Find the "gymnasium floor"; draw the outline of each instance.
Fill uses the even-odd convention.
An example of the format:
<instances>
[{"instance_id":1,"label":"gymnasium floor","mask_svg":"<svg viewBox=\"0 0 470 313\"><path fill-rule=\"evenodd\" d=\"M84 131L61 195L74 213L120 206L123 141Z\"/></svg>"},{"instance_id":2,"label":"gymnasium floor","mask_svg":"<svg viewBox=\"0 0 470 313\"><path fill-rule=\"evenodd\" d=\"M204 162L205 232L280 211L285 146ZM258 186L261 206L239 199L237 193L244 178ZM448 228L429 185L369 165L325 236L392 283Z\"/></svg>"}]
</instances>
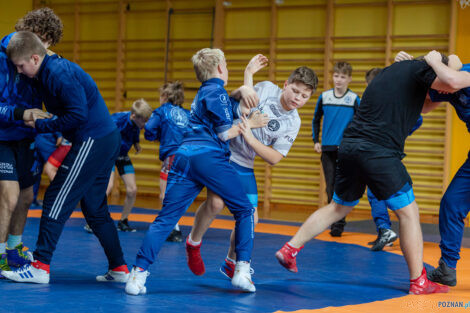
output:
<instances>
[{"instance_id":1,"label":"gymnasium floor","mask_svg":"<svg viewBox=\"0 0 470 313\"><path fill-rule=\"evenodd\" d=\"M372 221L350 222L343 237L334 240L326 232L307 244L298 257L299 273L290 273L280 266L273 255L296 230L300 224L289 222L277 222L262 220L257 227L252 265L255 270L253 278L258 291L254 294L246 294L233 289L229 281L220 274L218 269L225 256L229 237L233 222L229 216L222 216L215 221L206 235L201 251L206 265L206 273L200 277L194 276L187 267L184 243L165 243L158 260L150 269L151 274L147 281L148 294L144 296L129 296L125 294L123 284L97 283L94 276L106 272L106 260L97 240L94 236L83 231L84 219L78 209L68 222L60 240L51 265L51 281L50 285L21 284L0 280L0 292L2 296L1 312L195 312L339 312L343 313L430 312L459 312L467 309L443 307L444 304L470 306L470 249L469 238L465 238L458 270L458 286L451 289L449 294L422 296L408 296L408 278L407 267L397 244L383 252L371 252L366 243L374 239ZM156 210L134 209L130 219L139 230L135 233L119 233L127 262L131 265L150 221L154 220ZM435 266L439 258L439 249L436 236L436 225L422 225L425 232L424 262ZM24 236L25 244L34 246L38 231L40 210L31 210ZM188 235L193 219L191 212L181 220L183 234ZM113 218L119 218L120 207L111 205Z\"/></svg>"}]
</instances>

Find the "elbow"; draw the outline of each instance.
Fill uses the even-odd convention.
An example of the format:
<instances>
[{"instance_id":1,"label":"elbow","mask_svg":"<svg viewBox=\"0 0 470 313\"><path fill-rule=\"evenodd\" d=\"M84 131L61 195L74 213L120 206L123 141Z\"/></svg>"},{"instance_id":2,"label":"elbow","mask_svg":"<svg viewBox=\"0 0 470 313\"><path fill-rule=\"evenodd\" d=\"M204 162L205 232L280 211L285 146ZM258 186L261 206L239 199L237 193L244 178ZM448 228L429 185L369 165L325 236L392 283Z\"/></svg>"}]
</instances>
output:
<instances>
[{"instance_id":1,"label":"elbow","mask_svg":"<svg viewBox=\"0 0 470 313\"><path fill-rule=\"evenodd\" d=\"M448 81L448 84L451 90L448 90L453 93L462 88L460 80L456 77L450 77Z\"/></svg>"}]
</instances>

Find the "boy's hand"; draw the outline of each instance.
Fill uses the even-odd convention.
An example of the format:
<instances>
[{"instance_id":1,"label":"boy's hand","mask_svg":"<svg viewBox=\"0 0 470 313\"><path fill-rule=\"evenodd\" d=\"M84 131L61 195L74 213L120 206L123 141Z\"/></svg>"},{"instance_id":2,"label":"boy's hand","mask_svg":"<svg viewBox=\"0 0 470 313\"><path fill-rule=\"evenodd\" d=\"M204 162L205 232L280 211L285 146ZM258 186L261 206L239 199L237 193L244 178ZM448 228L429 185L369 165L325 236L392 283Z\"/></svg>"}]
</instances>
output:
<instances>
[{"instance_id":1,"label":"boy's hand","mask_svg":"<svg viewBox=\"0 0 470 313\"><path fill-rule=\"evenodd\" d=\"M267 114L262 113L258 110L252 112L248 119L244 118L246 117L242 117L242 121L243 119L247 120L247 124L248 128L260 128L266 126L270 120Z\"/></svg>"},{"instance_id":2,"label":"boy's hand","mask_svg":"<svg viewBox=\"0 0 470 313\"><path fill-rule=\"evenodd\" d=\"M314 149L317 153L321 153L322 151L321 144L319 143L315 143L314 145Z\"/></svg>"},{"instance_id":3,"label":"boy's hand","mask_svg":"<svg viewBox=\"0 0 470 313\"><path fill-rule=\"evenodd\" d=\"M435 50L431 51L426 55L424 57L425 61L430 65L443 62L442 61L442 56L438 51Z\"/></svg>"},{"instance_id":4,"label":"boy's hand","mask_svg":"<svg viewBox=\"0 0 470 313\"><path fill-rule=\"evenodd\" d=\"M136 155L140 153L142 150L142 149L139 143L135 143L137 144L134 144L135 152Z\"/></svg>"},{"instance_id":5,"label":"boy's hand","mask_svg":"<svg viewBox=\"0 0 470 313\"><path fill-rule=\"evenodd\" d=\"M250 124L249 120L244 116L241 117L241 121L238 125L240 130L241 136L242 134L245 139L245 140L249 141L250 137L254 137L251 131Z\"/></svg>"},{"instance_id":6,"label":"boy's hand","mask_svg":"<svg viewBox=\"0 0 470 313\"><path fill-rule=\"evenodd\" d=\"M448 56L448 66L453 69L457 71L460 71L463 65L460 59L457 55L453 54L452 54Z\"/></svg>"},{"instance_id":7,"label":"boy's hand","mask_svg":"<svg viewBox=\"0 0 470 313\"><path fill-rule=\"evenodd\" d=\"M24 111L23 115L23 119L26 125L30 127L35 128L35 121L38 119L42 119L51 118L52 114L43 111L39 109L28 109Z\"/></svg>"},{"instance_id":8,"label":"boy's hand","mask_svg":"<svg viewBox=\"0 0 470 313\"><path fill-rule=\"evenodd\" d=\"M254 89L250 87L246 86L241 86L240 89L241 99L245 104L248 108L252 108L256 107L259 101L259 98Z\"/></svg>"},{"instance_id":9,"label":"boy's hand","mask_svg":"<svg viewBox=\"0 0 470 313\"><path fill-rule=\"evenodd\" d=\"M408 60L413 60L414 58L413 56L409 54L404 51L400 51L396 56L394 61L397 62Z\"/></svg>"},{"instance_id":10,"label":"boy's hand","mask_svg":"<svg viewBox=\"0 0 470 313\"><path fill-rule=\"evenodd\" d=\"M246 72L252 75L268 65L268 58L265 56L261 54L258 54L251 59L245 69L245 73Z\"/></svg>"}]
</instances>

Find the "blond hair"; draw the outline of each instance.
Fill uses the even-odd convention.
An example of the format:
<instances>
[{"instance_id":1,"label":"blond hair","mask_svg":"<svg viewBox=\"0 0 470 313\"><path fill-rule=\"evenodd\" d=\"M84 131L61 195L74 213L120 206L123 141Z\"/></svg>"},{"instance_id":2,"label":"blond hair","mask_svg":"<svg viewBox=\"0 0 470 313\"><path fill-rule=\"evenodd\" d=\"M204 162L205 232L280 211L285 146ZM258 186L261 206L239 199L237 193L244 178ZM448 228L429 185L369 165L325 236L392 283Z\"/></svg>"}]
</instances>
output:
<instances>
[{"instance_id":1,"label":"blond hair","mask_svg":"<svg viewBox=\"0 0 470 313\"><path fill-rule=\"evenodd\" d=\"M174 82L170 82L165 84L159 89L160 93L160 96L164 98L168 102L170 102L175 105L180 106L183 104L184 100L184 88L183 83L179 82L180 81L176 81Z\"/></svg>"},{"instance_id":2,"label":"blond hair","mask_svg":"<svg viewBox=\"0 0 470 313\"><path fill-rule=\"evenodd\" d=\"M193 55L192 60L197 79L201 82L203 82L209 79L214 77L216 70L218 65L225 60L225 57L223 51L219 49L204 48L200 50Z\"/></svg>"},{"instance_id":3,"label":"blond hair","mask_svg":"<svg viewBox=\"0 0 470 313\"><path fill-rule=\"evenodd\" d=\"M145 119L151 118L150 117L152 113L152 109L148 103L142 98L143 99L139 99L134 102L131 109L131 113L135 114L137 117L141 117Z\"/></svg>"},{"instance_id":4,"label":"blond hair","mask_svg":"<svg viewBox=\"0 0 470 313\"><path fill-rule=\"evenodd\" d=\"M6 53L9 59L14 61L19 60L27 60L33 55L39 55L40 57L44 57L47 51L38 36L31 32L27 31L21 31L14 34L10 40L6 50Z\"/></svg>"}]
</instances>

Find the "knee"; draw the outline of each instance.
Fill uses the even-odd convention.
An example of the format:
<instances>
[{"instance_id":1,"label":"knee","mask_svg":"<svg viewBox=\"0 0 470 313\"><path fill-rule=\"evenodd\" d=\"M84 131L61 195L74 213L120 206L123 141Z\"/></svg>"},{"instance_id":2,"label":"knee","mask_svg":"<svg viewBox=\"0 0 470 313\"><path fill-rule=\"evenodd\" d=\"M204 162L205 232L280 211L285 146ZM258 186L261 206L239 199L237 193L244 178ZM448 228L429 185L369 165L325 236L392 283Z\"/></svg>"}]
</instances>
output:
<instances>
[{"instance_id":1,"label":"knee","mask_svg":"<svg viewBox=\"0 0 470 313\"><path fill-rule=\"evenodd\" d=\"M216 198L211 199L208 204L208 213L211 215L216 215L223 209L224 205L224 201L219 197L214 197Z\"/></svg>"},{"instance_id":2,"label":"knee","mask_svg":"<svg viewBox=\"0 0 470 313\"><path fill-rule=\"evenodd\" d=\"M136 198L137 192L137 188L134 184L134 186L129 186L126 190L126 196L129 198Z\"/></svg>"}]
</instances>

